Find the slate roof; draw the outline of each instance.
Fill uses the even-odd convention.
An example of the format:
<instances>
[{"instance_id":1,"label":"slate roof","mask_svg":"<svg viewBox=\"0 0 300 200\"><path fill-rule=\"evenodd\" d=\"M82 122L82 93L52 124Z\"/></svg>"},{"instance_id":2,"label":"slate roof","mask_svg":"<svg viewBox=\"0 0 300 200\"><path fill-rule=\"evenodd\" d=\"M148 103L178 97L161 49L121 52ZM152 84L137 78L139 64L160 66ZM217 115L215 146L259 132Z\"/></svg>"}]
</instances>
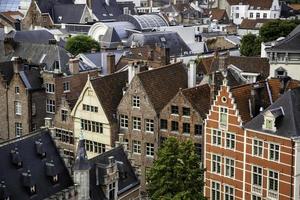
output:
<instances>
[{"instance_id":1,"label":"slate roof","mask_svg":"<svg viewBox=\"0 0 300 200\"><path fill-rule=\"evenodd\" d=\"M286 38L278 42L277 43L276 45L270 48L267 48L266 51L271 51L284 52L288 51L289 52L299 52L300 50L300 25L298 25Z\"/></svg>"},{"instance_id":2,"label":"slate roof","mask_svg":"<svg viewBox=\"0 0 300 200\"><path fill-rule=\"evenodd\" d=\"M228 5L249 5L249 10L253 5L253 9L257 9L259 6L261 10L269 10L271 8L273 1L274 0L262 0L264 1L260 0L228 0L226 1L230 4Z\"/></svg>"},{"instance_id":3,"label":"slate roof","mask_svg":"<svg viewBox=\"0 0 300 200\"><path fill-rule=\"evenodd\" d=\"M74 184L65 165L63 160L60 156L58 149L56 147L48 130L40 130L40 131L5 142L0 144L0 155L1 161L0 180L5 182L8 194L10 195L10 199L19 200L40 200L45 199L70 187ZM30 170L32 183L36 185L36 194L30 196L26 191L20 177L23 172L26 172ZM46 173L46 162L49 162L53 159L54 167L54 173L58 173L58 184L52 184ZM11 157L11 151L16 149L16 147L19 154L22 165L19 170L13 163ZM46 153L46 157L42 158L37 152L36 142L42 141L42 146L41 150Z\"/></svg>"},{"instance_id":4,"label":"slate roof","mask_svg":"<svg viewBox=\"0 0 300 200\"><path fill-rule=\"evenodd\" d=\"M53 6L53 12L51 13L54 23L76 23L80 23L81 18L83 15L84 10L86 6L85 4L58 4ZM61 16L61 20L59 19Z\"/></svg>"},{"instance_id":5,"label":"slate roof","mask_svg":"<svg viewBox=\"0 0 300 200\"><path fill-rule=\"evenodd\" d=\"M274 19L243 19L243 20L239 28L240 29L244 29L259 30L262 26L263 24L273 20Z\"/></svg>"},{"instance_id":6,"label":"slate roof","mask_svg":"<svg viewBox=\"0 0 300 200\"><path fill-rule=\"evenodd\" d=\"M44 30L33 30L29 31L18 31L11 33L10 33L9 37L13 38L15 42L27 43L40 44L49 44L49 40L55 40L54 35L49 32L50 31Z\"/></svg>"},{"instance_id":7,"label":"slate roof","mask_svg":"<svg viewBox=\"0 0 300 200\"><path fill-rule=\"evenodd\" d=\"M89 160L90 163L92 167L90 171L90 194L91 200L106 200L104 192L101 189L96 183L96 164L108 165L109 164L109 160L108 158L112 156L114 157L115 161L119 162L117 166L118 166L118 168L119 172L123 172L127 173L126 178L120 178L118 181L118 196L123 195L121 194L132 189L138 186L139 186L140 183L132 167L130 162L127 157L127 156L124 151L122 145L111 150L97 156ZM105 175L101 170L102 173L99 174L99 178L100 178ZM119 164L122 163L124 164Z\"/></svg>"},{"instance_id":8,"label":"slate roof","mask_svg":"<svg viewBox=\"0 0 300 200\"><path fill-rule=\"evenodd\" d=\"M264 132L290 138L291 137L300 136L300 108L299 110L300 104L300 88L298 88L288 91L284 94L276 101L263 112L249 122L245 125L245 128ZM274 110L280 108L281 108L283 112L283 116L279 119L275 121L276 130L275 132L267 130L263 130L262 126L264 122L264 114L269 111L273 112Z\"/></svg>"},{"instance_id":9,"label":"slate roof","mask_svg":"<svg viewBox=\"0 0 300 200\"><path fill-rule=\"evenodd\" d=\"M19 72L21 78L23 82L28 90L38 90L43 88L43 81L41 77L40 70L37 68L32 67L28 66L26 66L24 70Z\"/></svg>"},{"instance_id":10,"label":"slate roof","mask_svg":"<svg viewBox=\"0 0 300 200\"><path fill-rule=\"evenodd\" d=\"M122 10L120 9L118 4L117 4L116 0L109 0L109 5L107 5L105 0L91 0L92 4L91 6L93 14L97 17L99 21L114 21L118 18L117 17L123 14L123 8Z\"/></svg>"},{"instance_id":11,"label":"slate roof","mask_svg":"<svg viewBox=\"0 0 300 200\"><path fill-rule=\"evenodd\" d=\"M199 113L201 117L205 118L209 111L211 105L210 102L211 98L210 94L210 86L207 84L203 85L202 85L191 88L184 89L183 88L182 93L185 97L191 104L195 110Z\"/></svg>"},{"instance_id":12,"label":"slate roof","mask_svg":"<svg viewBox=\"0 0 300 200\"><path fill-rule=\"evenodd\" d=\"M182 55L186 52L190 52L191 50L181 37L177 34L179 33L166 31L164 32L155 32L139 33L135 33L130 36L128 40L128 45L130 46L134 43L138 45L136 46L155 45L160 45L161 47L165 47L170 49L170 55L173 56L178 55Z\"/></svg>"},{"instance_id":13,"label":"slate roof","mask_svg":"<svg viewBox=\"0 0 300 200\"><path fill-rule=\"evenodd\" d=\"M263 107L265 109L269 106L280 97L282 93L294 88L300 87L300 82L295 80L287 80L284 87L283 91L280 90L282 81L279 79L269 79L266 81L262 81L252 84L241 85L236 87L232 87L231 90L232 96L234 97L236 105L243 122L245 123L250 121L251 119L251 114L249 108L249 99L251 99L251 92L252 88L260 88L260 93L259 97L260 103L259 107ZM270 94L268 91L268 86L270 90ZM270 97L271 95L271 99L270 101Z\"/></svg>"},{"instance_id":14,"label":"slate roof","mask_svg":"<svg viewBox=\"0 0 300 200\"><path fill-rule=\"evenodd\" d=\"M91 83L99 100L104 111L108 119L111 123L116 121L116 117L115 117L118 105L120 102L123 96L123 89L126 85L126 83L128 80L128 73L129 72L125 71L124 72L120 72L109 75L102 77L96 78L91 80Z\"/></svg>"},{"instance_id":15,"label":"slate roof","mask_svg":"<svg viewBox=\"0 0 300 200\"><path fill-rule=\"evenodd\" d=\"M109 27L105 34L101 39L99 42L100 42L101 46L101 48L106 48L110 49L117 48L119 44L120 45L122 44L121 40L118 34L114 28L110 27Z\"/></svg>"},{"instance_id":16,"label":"slate roof","mask_svg":"<svg viewBox=\"0 0 300 200\"><path fill-rule=\"evenodd\" d=\"M38 6L42 13L47 13L51 14L51 10L52 11L54 5L61 4L73 4L73 0L36 0Z\"/></svg>"},{"instance_id":17,"label":"slate roof","mask_svg":"<svg viewBox=\"0 0 300 200\"><path fill-rule=\"evenodd\" d=\"M181 62L177 62L179 63L170 64L164 67L147 71L142 72L137 74L137 76L141 83L155 111L159 113L162 108L176 95L180 88L187 88L187 74L185 70L184 66Z\"/></svg>"}]
</instances>

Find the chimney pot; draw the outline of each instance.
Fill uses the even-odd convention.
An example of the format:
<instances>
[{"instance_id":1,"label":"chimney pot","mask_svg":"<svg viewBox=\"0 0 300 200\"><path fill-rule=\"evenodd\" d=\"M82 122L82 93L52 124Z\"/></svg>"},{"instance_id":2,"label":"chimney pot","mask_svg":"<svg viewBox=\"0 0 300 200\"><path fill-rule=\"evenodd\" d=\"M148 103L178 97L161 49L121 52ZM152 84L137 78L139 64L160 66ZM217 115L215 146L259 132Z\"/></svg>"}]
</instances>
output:
<instances>
[{"instance_id":1,"label":"chimney pot","mask_svg":"<svg viewBox=\"0 0 300 200\"><path fill-rule=\"evenodd\" d=\"M191 60L189 63L188 70L188 87L191 88L196 86L196 68L197 66L195 60Z\"/></svg>"}]
</instances>

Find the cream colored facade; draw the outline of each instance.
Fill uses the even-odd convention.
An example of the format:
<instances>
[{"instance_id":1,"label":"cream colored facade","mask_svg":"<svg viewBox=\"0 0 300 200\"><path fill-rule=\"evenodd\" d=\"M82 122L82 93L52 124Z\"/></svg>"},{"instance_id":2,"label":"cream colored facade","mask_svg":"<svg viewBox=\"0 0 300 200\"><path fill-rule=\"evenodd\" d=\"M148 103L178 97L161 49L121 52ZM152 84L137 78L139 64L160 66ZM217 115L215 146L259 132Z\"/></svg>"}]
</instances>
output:
<instances>
[{"instance_id":1,"label":"cream colored facade","mask_svg":"<svg viewBox=\"0 0 300 200\"><path fill-rule=\"evenodd\" d=\"M78 140L82 131L83 133L84 140L88 140L94 142L100 143L105 145L105 151L110 150L112 146L111 141L111 127L103 109L99 101L95 91L89 78L79 97L72 111L71 115L74 119L74 125L75 147L77 147ZM101 123L103 127L103 133L98 133L90 131L83 130L81 128L81 119L83 119ZM92 112L83 110L83 104L98 107L98 112ZM89 159L98 155L99 153L92 152L87 150L87 155Z\"/></svg>"}]
</instances>

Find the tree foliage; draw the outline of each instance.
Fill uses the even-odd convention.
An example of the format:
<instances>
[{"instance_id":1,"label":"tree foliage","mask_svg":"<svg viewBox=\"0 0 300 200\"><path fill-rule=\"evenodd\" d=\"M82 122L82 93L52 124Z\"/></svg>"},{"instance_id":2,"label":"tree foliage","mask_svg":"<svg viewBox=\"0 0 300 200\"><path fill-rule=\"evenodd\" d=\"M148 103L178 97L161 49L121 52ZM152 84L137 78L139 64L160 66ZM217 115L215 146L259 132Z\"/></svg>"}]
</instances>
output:
<instances>
[{"instance_id":1,"label":"tree foliage","mask_svg":"<svg viewBox=\"0 0 300 200\"><path fill-rule=\"evenodd\" d=\"M89 52L93 49L97 49L95 50L99 51L100 47L98 42L93 39L89 36L83 35L76 35L78 36L70 37L67 41L66 46L66 50L73 54L74 55L76 55L80 53L85 53Z\"/></svg>"},{"instance_id":2,"label":"tree foliage","mask_svg":"<svg viewBox=\"0 0 300 200\"><path fill-rule=\"evenodd\" d=\"M250 33L246 35L242 38L241 43L240 51L243 56L256 56L260 55L260 47L261 43L260 38L255 35Z\"/></svg>"},{"instance_id":3,"label":"tree foliage","mask_svg":"<svg viewBox=\"0 0 300 200\"><path fill-rule=\"evenodd\" d=\"M166 140L163 145L158 151L157 155L158 157L150 171L148 175L148 180L149 184L148 190L151 200L200 200L205 199L202 194L203 182L203 174L204 170L200 167L200 157L196 153L195 147L191 141L182 142L178 142L176 138L172 137Z\"/></svg>"},{"instance_id":4,"label":"tree foliage","mask_svg":"<svg viewBox=\"0 0 300 200\"><path fill-rule=\"evenodd\" d=\"M296 26L300 24L300 21L298 20L281 20L277 19L279 20L273 20L264 24L261 28L259 34L262 42L266 42L273 41L281 37L286 37Z\"/></svg>"}]
</instances>

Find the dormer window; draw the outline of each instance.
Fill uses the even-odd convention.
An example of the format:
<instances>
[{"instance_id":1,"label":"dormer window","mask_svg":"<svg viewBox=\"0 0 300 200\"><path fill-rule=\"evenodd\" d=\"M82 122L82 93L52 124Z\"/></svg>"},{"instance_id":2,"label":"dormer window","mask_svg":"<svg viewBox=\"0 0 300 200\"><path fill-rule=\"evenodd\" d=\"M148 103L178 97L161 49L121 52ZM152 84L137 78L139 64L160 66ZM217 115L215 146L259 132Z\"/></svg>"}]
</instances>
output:
<instances>
[{"instance_id":1,"label":"dormer window","mask_svg":"<svg viewBox=\"0 0 300 200\"><path fill-rule=\"evenodd\" d=\"M274 121L271 119L265 119L265 128L271 130L273 129L274 125Z\"/></svg>"},{"instance_id":2,"label":"dormer window","mask_svg":"<svg viewBox=\"0 0 300 200\"><path fill-rule=\"evenodd\" d=\"M42 142L40 138L38 141L35 141L35 145L37 154L42 158L46 157L46 154L43 143Z\"/></svg>"},{"instance_id":3,"label":"dormer window","mask_svg":"<svg viewBox=\"0 0 300 200\"><path fill-rule=\"evenodd\" d=\"M22 161L21 154L20 156L17 146L15 149L11 150L11 160L14 165L18 168L21 168L22 166Z\"/></svg>"},{"instance_id":4,"label":"dormer window","mask_svg":"<svg viewBox=\"0 0 300 200\"><path fill-rule=\"evenodd\" d=\"M265 112L264 114L264 118L263 129L275 132L277 128L276 125L277 122L284 116L284 112L282 107L280 107L278 108L272 109Z\"/></svg>"}]
</instances>

